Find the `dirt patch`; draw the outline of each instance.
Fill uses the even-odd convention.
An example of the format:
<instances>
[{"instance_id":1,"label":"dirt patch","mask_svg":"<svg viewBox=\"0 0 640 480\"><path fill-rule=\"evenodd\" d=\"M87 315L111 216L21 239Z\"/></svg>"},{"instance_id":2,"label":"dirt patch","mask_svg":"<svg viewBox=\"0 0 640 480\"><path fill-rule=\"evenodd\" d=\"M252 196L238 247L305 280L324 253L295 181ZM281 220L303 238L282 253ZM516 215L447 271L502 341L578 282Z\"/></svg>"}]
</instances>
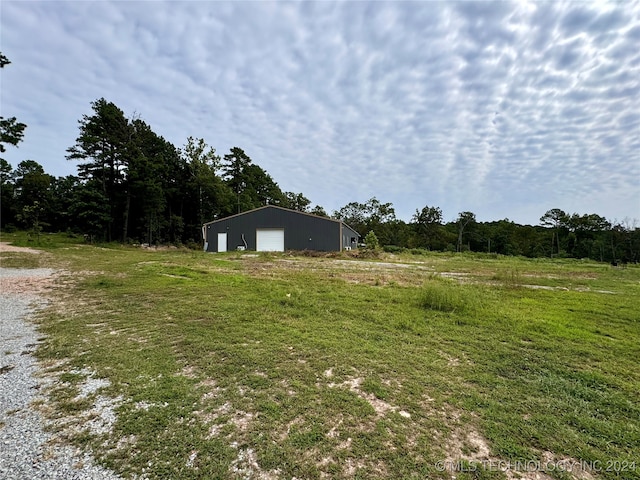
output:
<instances>
[{"instance_id":1,"label":"dirt patch","mask_svg":"<svg viewBox=\"0 0 640 480\"><path fill-rule=\"evenodd\" d=\"M59 378L60 371L51 369L40 374L43 392L39 402L34 404L42 414L49 419L49 426L59 430L60 438L71 438L89 433L93 435L105 435L111 433L113 426L117 420L116 409L124 401L122 396L112 397L101 395L99 391L111 385L107 379L97 377L95 373L89 369L77 370L68 370L68 373L80 375L84 377L81 383L77 385L78 393L76 397L70 400L70 403L81 405L83 400L90 399L91 406L87 409L77 411L73 414L60 416L54 415L52 408L45 399L62 383Z\"/></svg>"},{"instance_id":2,"label":"dirt patch","mask_svg":"<svg viewBox=\"0 0 640 480\"><path fill-rule=\"evenodd\" d=\"M40 295L51 289L60 275L60 272L50 269L33 269L33 275L28 269L22 268L7 268L2 270L0 277L0 292L7 295L25 295L29 296ZM38 255L43 252L34 249L23 247L16 247L4 242L0 242L0 253L7 252L13 252L26 253ZM43 276L43 272L49 273Z\"/></svg>"},{"instance_id":3,"label":"dirt patch","mask_svg":"<svg viewBox=\"0 0 640 480\"><path fill-rule=\"evenodd\" d=\"M20 295L26 295L30 296L43 294L51 289L55 283L59 273L51 269L44 269L48 274L43 276L43 269L36 269L32 275L28 269L4 269L0 275L0 290L3 294Z\"/></svg>"},{"instance_id":4,"label":"dirt patch","mask_svg":"<svg viewBox=\"0 0 640 480\"><path fill-rule=\"evenodd\" d=\"M461 412L448 408L438 410L431 408L432 414L443 418L451 428L451 432L447 435L442 436L441 432L434 432L436 440L441 441L444 448L444 460L437 463L437 468L441 471L446 471L455 476L461 471L501 471L510 480L552 480L552 477L545 472L552 463L556 465L561 463L550 454L546 456L541 454L541 460L521 463L502 459L492 454L489 442L476 428L474 415L470 419L463 416ZM574 477L583 480L592 480L593 477L584 475L582 471L577 477L573 471ZM426 409L430 410L431 398L424 405Z\"/></svg>"},{"instance_id":5,"label":"dirt patch","mask_svg":"<svg viewBox=\"0 0 640 480\"><path fill-rule=\"evenodd\" d=\"M280 258L272 259L254 258L244 255L238 259L242 261L242 268L248 275L258 278L282 278L291 271L302 271L343 281L353 284L377 286L395 285L400 286L421 286L426 279L435 274L432 267L410 263L370 262L329 258Z\"/></svg>"},{"instance_id":6,"label":"dirt patch","mask_svg":"<svg viewBox=\"0 0 640 480\"><path fill-rule=\"evenodd\" d=\"M237 458L232 463L229 469L230 473L236 478L264 480L275 480L280 478L280 470L265 471L259 466L256 452L250 448L242 448L238 450Z\"/></svg>"},{"instance_id":7,"label":"dirt patch","mask_svg":"<svg viewBox=\"0 0 640 480\"><path fill-rule=\"evenodd\" d=\"M0 242L0 253L7 252L29 253L34 254L41 254L41 251L26 247L19 247L11 245L6 242Z\"/></svg>"},{"instance_id":8,"label":"dirt patch","mask_svg":"<svg viewBox=\"0 0 640 480\"><path fill-rule=\"evenodd\" d=\"M391 412L399 412L400 415L405 418L409 418L412 416L409 413L403 410L399 410L399 407L390 404L378 398L374 395L363 391L361 387L363 380L362 378L352 378L339 384L331 383L327 385L330 388L335 388L337 387L346 388L369 403L376 413L377 417L382 417Z\"/></svg>"}]
</instances>

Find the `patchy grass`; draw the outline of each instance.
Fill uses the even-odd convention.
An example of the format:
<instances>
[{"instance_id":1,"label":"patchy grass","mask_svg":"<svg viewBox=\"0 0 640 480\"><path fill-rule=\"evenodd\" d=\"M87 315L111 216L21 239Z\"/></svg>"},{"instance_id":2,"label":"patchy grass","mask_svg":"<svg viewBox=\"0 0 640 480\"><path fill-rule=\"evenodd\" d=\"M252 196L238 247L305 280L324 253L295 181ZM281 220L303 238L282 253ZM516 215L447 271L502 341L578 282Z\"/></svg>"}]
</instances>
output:
<instances>
[{"instance_id":1,"label":"patchy grass","mask_svg":"<svg viewBox=\"0 0 640 480\"><path fill-rule=\"evenodd\" d=\"M40 330L48 337L37 353L44 362L57 361L62 381L49 394L56 415L66 417L64 431L71 440L94 451L101 463L127 476L146 474L151 478L475 478L507 478L496 466L583 462L571 475L556 468L543 478L640 478L640 323L640 268L614 269L598 263L564 260L531 260L496 256L384 254L376 260L280 255L208 254L190 251L152 251L114 246L69 245L49 248L48 261L67 269L50 307L39 315ZM109 430L88 431L82 427L99 398L108 403L115 416ZM78 395L83 380L75 372L86 372L106 381L97 394ZM535 473L515 466L510 473L533 479Z\"/></svg>"},{"instance_id":2,"label":"patchy grass","mask_svg":"<svg viewBox=\"0 0 640 480\"><path fill-rule=\"evenodd\" d=\"M39 268L43 263L41 257L32 254L8 252L3 252L0 256L0 267L9 268Z\"/></svg>"}]
</instances>

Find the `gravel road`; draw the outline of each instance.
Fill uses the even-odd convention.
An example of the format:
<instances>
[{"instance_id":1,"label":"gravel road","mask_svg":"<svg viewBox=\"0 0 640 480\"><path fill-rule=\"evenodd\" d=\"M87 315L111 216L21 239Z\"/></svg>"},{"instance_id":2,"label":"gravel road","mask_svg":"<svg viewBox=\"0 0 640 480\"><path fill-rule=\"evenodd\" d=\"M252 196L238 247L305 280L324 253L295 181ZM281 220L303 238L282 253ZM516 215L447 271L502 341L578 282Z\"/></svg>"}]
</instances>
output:
<instances>
[{"instance_id":1,"label":"gravel road","mask_svg":"<svg viewBox=\"0 0 640 480\"><path fill-rule=\"evenodd\" d=\"M52 269L10 269L0 267L0 479L7 480L45 479L112 480L121 478L112 472L94 464L90 455L63 444L51 433L45 431L45 420L30 404L35 400L46 400L38 393L45 380L38 376L39 368L33 354L41 338L28 316L36 309L45 305L46 301L42 295L43 285L56 274Z\"/></svg>"}]
</instances>

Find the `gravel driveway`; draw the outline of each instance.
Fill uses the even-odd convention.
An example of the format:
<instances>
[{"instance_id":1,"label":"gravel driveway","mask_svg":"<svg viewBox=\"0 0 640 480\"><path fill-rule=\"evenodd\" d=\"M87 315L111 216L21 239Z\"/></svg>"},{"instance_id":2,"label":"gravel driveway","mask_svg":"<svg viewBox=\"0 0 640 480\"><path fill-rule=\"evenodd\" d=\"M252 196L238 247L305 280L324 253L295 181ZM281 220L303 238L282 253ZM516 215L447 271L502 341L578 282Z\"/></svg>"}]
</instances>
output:
<instances>
[{"instance_id":1,"label":"gravel driveway","mask_svg":"<svg viewBox=\"0 0 640 480\"><path fill-rule=\"evenodd\" d=\"M0 267L0 478L4 480L47 479L117 479L121 478L112 472L94 464L90 456L72 447L62 444L52 433L44 432L45 422L41 415L30 404L36 399L45 400L38 392L45 380L38 375L39 367L32 354L38 346L40 336L28 318L34 310L45 305L45 300L42 294L55 272L50 269L10 269Z\"/></svg>"}]
</instances>

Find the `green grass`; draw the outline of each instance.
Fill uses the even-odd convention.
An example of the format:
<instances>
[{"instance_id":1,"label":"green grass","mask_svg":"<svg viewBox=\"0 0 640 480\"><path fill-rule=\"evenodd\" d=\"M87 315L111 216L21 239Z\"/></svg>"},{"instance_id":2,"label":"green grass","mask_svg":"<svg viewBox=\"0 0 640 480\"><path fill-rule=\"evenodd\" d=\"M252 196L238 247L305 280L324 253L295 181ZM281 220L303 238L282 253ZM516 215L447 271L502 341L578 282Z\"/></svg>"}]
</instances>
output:
<instances>
[{"instance_id":1,"label":"green grass","mask_svg":"<svg viewBox=\"0 0 640 480\"><path fill-rule=\"evenodd\" d=\"M78 378L67 372L88 369L111 383L96 394L116 399L117 419L110 433L93 435L86 431L69 434L74 442L91 449L101 463L127 476L146 474L151 478L244 478L261 471L282 478L450 478L451 471L439 472L437 461L448 459L465 467L457 479L506 478L500 471L481 468L482 440L492 460L527 461L568 458L612 469L592 472L596 478L640 479L640 268L614 269L599 263L565 260L542 260L461 254L389 255L376 262L283 255L206 254L187 250L151 251L113 246L47 245L46 266L63 267L69 272L50 307L39 315L40 330L48 337L37 353L43 362L67 360L59 369L64 381L49 398L59 415L77 415L90 410L95 398L76 400ZM380 266L379 261L406 263L409 267ZM561 472L553 472L554 478L568 478Z\"/></svg>"},{"instance_id":2,"label":"green grass","mask_svg":"<svg viewBox=\"0 0 640 480\"><path fill-rule=\"evenodd\" d=\"M436 278L426 283L423 288L423 305L425 309L437 311L454 313L465 314L465 318L469 316L474 316L477 312L481 310L483 301L491 293L477 285L468 285L462 284L454 280Z\"/></svg>"}]
</instances>

